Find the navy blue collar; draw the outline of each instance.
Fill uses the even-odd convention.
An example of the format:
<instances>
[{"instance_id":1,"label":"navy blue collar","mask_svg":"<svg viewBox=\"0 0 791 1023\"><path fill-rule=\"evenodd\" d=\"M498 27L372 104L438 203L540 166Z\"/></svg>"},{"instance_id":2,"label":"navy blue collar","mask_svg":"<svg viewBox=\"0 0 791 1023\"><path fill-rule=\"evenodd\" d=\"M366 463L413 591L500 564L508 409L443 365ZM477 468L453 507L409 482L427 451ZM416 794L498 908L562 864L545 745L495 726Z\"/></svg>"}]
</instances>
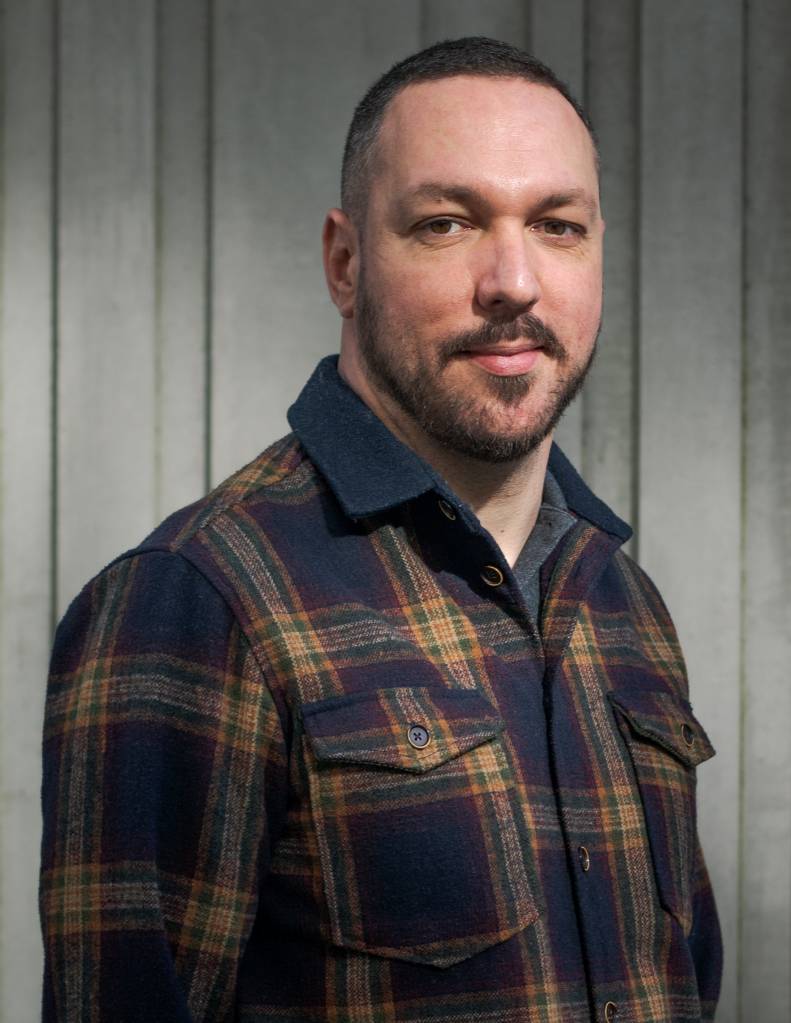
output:
<instances>
[{"instance_id":1,"label":"navy blue collar","mask_svg":"<svg viewBox=\"0 0 791 1023\"><path fill-rule=\"evenodd\" d=\"M337 370L338 355L323 358L288 412L288 421L309 456L327 481L346 514L353 518L362 518L394 507L432 490L451 496L446 483L428 464L393 435L381 421L342 379ZM570 509L578 516L624 541L631 536L631 529L592 493L557 445L553 444L549 460L549 468L559 485Z\"/></svg>"}]
</instances>

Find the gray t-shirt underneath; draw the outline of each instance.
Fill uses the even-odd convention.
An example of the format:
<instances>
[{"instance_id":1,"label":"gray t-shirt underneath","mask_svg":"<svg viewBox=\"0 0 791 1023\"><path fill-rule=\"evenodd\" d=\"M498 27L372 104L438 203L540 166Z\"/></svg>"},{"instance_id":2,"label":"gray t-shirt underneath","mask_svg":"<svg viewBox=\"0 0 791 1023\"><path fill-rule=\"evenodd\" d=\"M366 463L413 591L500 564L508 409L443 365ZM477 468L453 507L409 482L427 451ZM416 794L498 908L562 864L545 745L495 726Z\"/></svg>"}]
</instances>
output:
<instances>
[{"instance_id":1,"label":"gray t-shirt underneath","mask_svg":"<svg viewBox=\"0 0 791 1023\"><path fill-rule=\"evenodd\" d=\"M516 580L521 589L533 621L539 626L540 594L540 568L576 520L570 512L560 487L552 474L547 469L541 503L536 522L519 555L513 569Z\"/></svg>"}]
</instances>

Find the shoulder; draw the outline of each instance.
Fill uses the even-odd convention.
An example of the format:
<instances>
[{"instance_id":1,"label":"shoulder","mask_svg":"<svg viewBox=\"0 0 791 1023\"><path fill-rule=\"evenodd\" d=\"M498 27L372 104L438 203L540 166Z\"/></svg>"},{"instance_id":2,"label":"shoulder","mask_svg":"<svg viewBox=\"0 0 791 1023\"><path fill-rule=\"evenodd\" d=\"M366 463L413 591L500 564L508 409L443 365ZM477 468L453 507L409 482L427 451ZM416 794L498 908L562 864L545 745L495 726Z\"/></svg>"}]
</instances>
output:
<instances>
[{"instance_id":1,"label":"shoulder","mask_svg":"<svg viewBox=\"0 0 791 1023\"><path fill-rule=\"evenodd\" d=\"M271 502L279 503L304 491L316 483L316 472L293 432L273 443L252 461L226 479L200 500L170 515L140 545L139 550L156 549L183 550L201 533L205 534L223 518L236 512L250 511L259 505Z\"/></svg>"},{"instance_id":2,"label":"shoulder","mask_svg":"<svg viewBox=\"0 0 791 1023\"><path fill-rule=\"evenodd\" d=\"M276 442L200 500L171 514L136 547L119 555L86 584L70 606L56 633L56 649L63 646L64 637L78 632L85 637L94 629L107 630L122 622L143 641L145 636L155 636L166 627L179 629L180 634L188 637L195 627L214 631L221 622L228 629L239 612L226 565L233 553L223 548L223 533L229 520L241 517L255 518L259 507L293 503L319 486L314 469L295 436L290 434Z\"/></svg>"},{"instance_id":3,"label":"shoulder","mask_svg":"<svg viewBox=\"0 0 791 1023\"><path fill-rule=\"evenodd\" d=\"M636 639L645 654L665 676L672 679L677 689L684 698L688 698L688 683L686 665L676 629L667 606L658 588L647 572L625 552L620 550L615 553L611 565L611 570L621 590L630 615L630 625Z\"/></svg>"},{"instance_id":4,"label":"shoulder","mask_svg":"<svg viewBox=\"0 0 791 1023\"><path fill-rule=\"evenodd\" d=\"M671 617L658 588L649 575L635 560L622 550L618 550L613 557L613 565L629 602L642 613L656 620L664 628L673 629Z\"/></svg>"},{"instance_id":5,"label":"shoulder","mask_svg":"<svg viewBox=\"0 0 791 1023\"><path fill-rule=\"evenodd\" d=\"M252 461L226 479L200 500L171 514L134 549L125 553L107 568L112 570L117 562L158 554L168 554L175 557L160 559L164 567L169 564L176 575L188 573L189 569L175 566L184 561L219 590L232 606L237 607L238 569L243 563L249 566L269 546L271 537L289 536L302 529L302 516L324 489L323 482L296 436L289 434L272 444Z\"/></svg>"},{"instance_id":6,"label":"shoulder","mask_svg":"<svg viewBox=\"0 0 791 1023\"><path fill-rule=\"evenodd\" d=\"M56 674L76 671L81 665L95 664L97 673L119 663L165 652L188 663L205 650L220 649L236 629L235 615L228 602L208 577L177 552L142 548L125 553L90 580L72 602L59 624L54 638L51 672Z\"/></svg>"}]
</instances>

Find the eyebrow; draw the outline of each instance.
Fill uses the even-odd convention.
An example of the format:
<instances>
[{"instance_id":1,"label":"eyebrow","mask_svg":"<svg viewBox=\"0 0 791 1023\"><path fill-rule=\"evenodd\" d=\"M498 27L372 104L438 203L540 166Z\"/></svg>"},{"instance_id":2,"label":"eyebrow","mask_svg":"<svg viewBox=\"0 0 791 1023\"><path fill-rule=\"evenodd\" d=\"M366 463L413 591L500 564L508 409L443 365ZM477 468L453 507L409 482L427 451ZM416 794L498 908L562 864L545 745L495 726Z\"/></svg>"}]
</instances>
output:
<instances>
[{"instance_id":1,"label":"eyebrow","mask_svg":"<svg viewBox=\"0 0 791 1023\"><path fill-rule=\"evenodd\" d=\"M430 181L419 184L404 195L400 206L417 200L454 201L464 205L490 208L490 202L483 193L473 187ZM572 188L565 191L553 193L543 197L533 209L533 216L539 216L552 209L580 204L593 217L599 217L599 207L595 199L584 189Z\"/></svg>"}]
</instances>

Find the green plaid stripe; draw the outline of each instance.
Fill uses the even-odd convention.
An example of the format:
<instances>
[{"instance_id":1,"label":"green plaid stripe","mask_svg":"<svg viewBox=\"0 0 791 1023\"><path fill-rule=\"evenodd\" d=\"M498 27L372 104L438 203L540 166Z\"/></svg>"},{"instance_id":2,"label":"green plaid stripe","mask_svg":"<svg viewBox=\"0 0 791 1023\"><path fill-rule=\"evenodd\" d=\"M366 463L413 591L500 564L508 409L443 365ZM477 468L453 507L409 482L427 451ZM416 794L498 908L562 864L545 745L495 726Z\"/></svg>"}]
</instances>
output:
<instances>
[{"instance_id":1,"label":"green plaid stripe","mask_svg":"<svg viewBox=\"0 0 791 1023\"><path fill-rule=\"evenodd\" d=\"M95 579L76 601L58 633L47 702L44 853L41 900L48 966L46 1018L120 1020L133 1011L176 1020L334 1020L340 1023L518 1023L583 1023L612 998L625 1021L691 1023L713 1013L716 965L700 980L685 942L692 926L709 930L716 960L716 915L695 832L694 765L712 752L689 707L683 659L666 610L653 586L603 529L583 519L568 533L546 572L541 644L522 607L481 587L476 561L481 537L459 535L458 560L440 575L422 557L446 523L430 517L433 499L351 521L296 440L287 438ZM144 987L116 974L121 963L140 964L152 981ZM421 750L407 741L411 725L426 727L431 739ZM591 854L588 875L575 867L578 843ZM682 722L694 731L695 753L679 730Z\"/></svg>"}]
</instances>

